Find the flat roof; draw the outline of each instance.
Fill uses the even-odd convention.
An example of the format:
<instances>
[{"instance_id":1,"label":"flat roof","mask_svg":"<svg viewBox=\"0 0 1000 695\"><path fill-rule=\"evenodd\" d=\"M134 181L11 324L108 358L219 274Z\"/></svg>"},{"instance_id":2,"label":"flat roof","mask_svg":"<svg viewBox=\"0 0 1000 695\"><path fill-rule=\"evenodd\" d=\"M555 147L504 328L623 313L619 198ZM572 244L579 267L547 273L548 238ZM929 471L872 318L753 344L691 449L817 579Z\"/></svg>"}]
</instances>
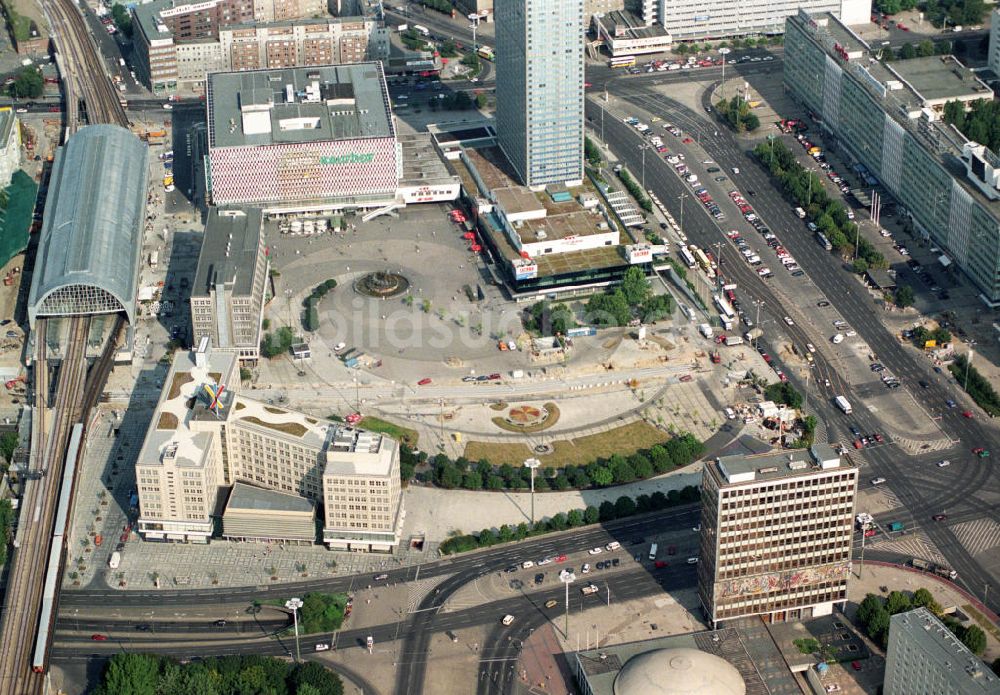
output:
<instances>
[{"instance_id":1,"label":"flat roof","mask_svg":"<svg viewBox=\"0 0 1000 695\"><path fill-rule=\"evenodd\" d=\"M308 499L295 494L265 489L240 482L235 482L226 506L226 512L233 510L258 511L269 511L307 514L312 516L314 512L314 504Z\"/></svg>"},{"instance_id":2,"label":"flat roof","mask_svg":"<svg viewBox=\"0 0 1000 695\"><path fill-rule=\"evenodd\" d=\"M511 215L541 211L545 209L544 205L530 188L522 186L507 186L493 189L492 193L498 204L502 206L505 212Z\"/></svg>"},{"instance_id":3,"label":"flat roof","mask_svg":"<svg viewBox=\"0 0 1000 695\"><path fill-rule=\"evenodd\" d=\"M892 67L923 99L929 102L958 99L965 100L992 98L992 90L976 76L974 72L966 67L952 55L925 57L894 61Z\"/></svg>"},{"instance_id":4,"label":"flat roof","mask_svg":"<svg viewBox=\"0 0 1000 695\"><path fill-rule=\"evenodd\" d=\"M233 295L244 296L251 294L262 232L262 210L253 208L243 209L221 209L212 207L209 212L191 292L192 297L208 297L212 287L221 283L226 284Z\"/></svg>"},{"instance_id":5,"label":"flat roof","mask_svg":"<svg viewBox=\"0 0 1000 695\"><path fill-rule=\"evenodd\" d=\"M172 38L172 32L160 19L159 15L162 10L171 9L189 4L190 3L176 3L171 0L153 0L152 2L137 4L131 8L136 22L142 34L150 40L160 40Z\"/></svg>"},{"instance_id":6,"label":"flat roof","mask_svg":"<svg viewBox=\"0 0 1000 695\"><path fill-rule=\"evenodd\" d=\"M849 459L838 456L829 448L830 456L824 455L824 451L814 447L811 451L792 449L753 455L738 454L718 457L712 465L724 483L733 485L805 475L810 475L826 470L852 468Z\"/></svg>"},{"instance_id":7,"label":"flat roof","mask_svg":"<svg viewBox=\"0 0 1000 695\"><path fill-rule=\"evenodd\" d=\"M336 426L331 436L325 456L326 460L324 476L362 476L383 477L391 474L396 457L398 442L378 433L347 426Z\"/></svg>"},{"instance_id":8,"label":"flat roof","mask_svg":"<svg viewBox=\"0 0 1000 695\"><path fill-rule=\"evenodd\" d=\"M196 364L195 351L179 351L175 354L136 463L137 466L162 465L164 456L170 456L178 466L202 467L206 453L216 432L200 429L196 423L207 420L225 419L233 400L232 392L224 390L220 397L220 411L218 416L208 408L204 392L204 385L213 385L233 372L236 353L209 351L202 366Z\"/></svg>"},{"instance_id":9,"label":"flat roof","mask_svg":"<svg viewBox=\"0 0 1000 695\"><path fill-rule=\"evenodd\" d=\"M606 26L610 24L618 27L626 27L626 36L617 36L613 38L626 39L643 39L660 37L667 38L671 35L662 25L656 24L647 26L639 16L627 10L615 10L598 19Z\"/></svg>"},{"instance_id":10,"label":"flat roof","mask_svg":"<svg viewBox=\"0 0 1000 695\"><path fill-rule=\"evenodd\" d=\"M957 637L926 608L921 607L913 610L891 616L890 621L888 662L893 662L894 640L901 637L909 644L907 648L917 648L920 653L919 660L925 663L945 679L959 686L963 695L995 695L1000 692L1000 680L984 662L976 657ZM903 659L912 663L913 659Z\"/></svg>"},{"instance_id":11,"label":"flat roof","mask_svg":"<svg viewBox=\"0 0 1000 695\"><path fill-rule=\"evenodd\" d=\"M395 131L390 112L389 99L381 63L375 61L353 64L314 66L241 72L209 73L207 81L207 113L210 147L260 146L374 138L395 137Z\"/></svg>"},{"instance_id":12,"label":"flat roof","mask_svg":"<svg viewBox=\"0 0 1000 695\"><path fill-rule=\"evenodd\" d=\"M299 412L286 409L243 396L236 395L227 421L231 424L239 423L240 427L259 429L270 437L282 439L318 450L323 450L336 429L334 423Z\"/></svg>"},{"instance_id":13,"label":"flat roof","mask_svg":"<svg viewBox=\"0 0 1000 695\"><path fill-rule=\"evenodd\" d=\"M418 133L397 136L402 154L402 176L399 182L401 186L411 186L432 185L442 183L451 183L457 181L457 176L450 171L434 145L432 137L429 133Z\"/></svg>"}]
</instances>

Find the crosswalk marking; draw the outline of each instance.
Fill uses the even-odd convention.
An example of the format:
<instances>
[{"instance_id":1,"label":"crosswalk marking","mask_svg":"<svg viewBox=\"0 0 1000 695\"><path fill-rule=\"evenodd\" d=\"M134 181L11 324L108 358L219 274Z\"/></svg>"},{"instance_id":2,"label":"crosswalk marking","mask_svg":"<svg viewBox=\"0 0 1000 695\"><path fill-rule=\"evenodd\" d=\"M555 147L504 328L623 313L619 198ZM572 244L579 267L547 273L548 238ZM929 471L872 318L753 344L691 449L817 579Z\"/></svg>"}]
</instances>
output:
<instances>
[{"instance_id":1,"label":"crosswalk marking","mask_svg":"<svg viewBox=\"0 0 1000 695\"><path fill-rule=\"evenodd\" d=\"M988 518L983 518L954 525L949 528L956 536L969 553L975 556L1000 546L1000 524Z\"/></svg>"}]
</instances>

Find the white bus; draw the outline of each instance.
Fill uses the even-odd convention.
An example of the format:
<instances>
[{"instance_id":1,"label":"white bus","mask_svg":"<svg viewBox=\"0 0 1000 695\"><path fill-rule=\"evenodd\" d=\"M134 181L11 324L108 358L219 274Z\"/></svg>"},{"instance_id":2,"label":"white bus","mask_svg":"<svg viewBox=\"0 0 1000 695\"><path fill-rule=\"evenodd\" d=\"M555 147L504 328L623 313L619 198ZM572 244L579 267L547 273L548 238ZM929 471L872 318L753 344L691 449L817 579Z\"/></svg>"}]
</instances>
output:
<instances>
[{"instance_id":1,"label":"white bus","mask_svg":"<svg viewBox=\"0 0 1000 695\"><path fill-rule=\"evenodd\" d=\"M657 555L658 547L657 543L652 543L650 549L648 557L650 561L655 560Z\"/></svg>"},{"instance_id":2,"label":"white bus","mask_svg":"<svg viewBox=\"0 0 1000 695\"><path fill-rule=\"evenodd\" d=\"M693 269L696 267L696 261L692 253L685 246L679 246L679 253L681 257L685 264L688 268Z\"/></svg>"},{"instance_id":3,"label":"white bus","mask_svg":"<svg viewBox=\"0 0 1000 695\"><path fill-rule=\"evenodd\" d=\"M846 414L850 415L852 412L852 408L850 404L845 397L841 396L836 396L834 400L836 405L840 409Z\"/></svg>"},{"instance_id":4,"label":"white bus","mask_svg":"<svg viewBox=\"0 0 1000 695\"><path fill-rule=\"evenodd\" d=\"M821 232L817 231L816 236L817 241L824 249L828 251L832 251L832 244L825 235Z\"/></svg>"},{"instance_id":5,"label":"white bus","mask_svg":"<svg viewBox=\"0 0 1000 695\"><path fill-rule=\"evenodd\" d=\"M714 302L718 308L722 316L727 319L732 320L735 318L735 312L729 302L721 295L715 294L713 297Z\"/></svg>"},{"instance_id":6,"label":"white bus","mask_svg":"<svg viewBox=\"0 0 1000 695\"><path fill-rule=\"evenodd\" d=\"M628 68L636 66L636 58L633 54L629 56L622 56L611 58L608 64L610 68Z\"/></svg>"},{"instance_id":7,"label":"white bus","mask_svg":"<svg viewBox=\"0 0 1000 695\"><path fill-rule=\"evenodd\" d=\"M413 29L418 33L425 37L429 37L430 33L429 29L421 25L417 25L413 25Z\"/></svg>"}]
</instances>

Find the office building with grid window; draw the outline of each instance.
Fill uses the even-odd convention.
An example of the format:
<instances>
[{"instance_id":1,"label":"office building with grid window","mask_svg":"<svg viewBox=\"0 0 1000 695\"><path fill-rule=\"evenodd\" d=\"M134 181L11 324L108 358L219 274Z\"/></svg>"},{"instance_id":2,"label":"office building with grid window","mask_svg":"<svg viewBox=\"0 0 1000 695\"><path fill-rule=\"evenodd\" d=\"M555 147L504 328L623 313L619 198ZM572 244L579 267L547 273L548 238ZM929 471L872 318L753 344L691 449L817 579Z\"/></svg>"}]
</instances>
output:
<instances>
[{"instance_id":1,"label":"office building with grid window","mask_svg":"<svg viewBox=\"0 0 1000 695\"><path fill-rule=\"evenodd\" d=\"M496 61L497 108L496 125L500 146L523 184L532 187L543 187L550 184L579 185L583 178L584 108L584 0L506 0L495 7L497 56Z\"/></svg>"},{"instance_id":2,"label":"office building with grid window","mask_svg":"<svg viewBox=\"0 0 1000 695\"><path fill-rule=\"evenodd\" d=\"M1000 695L1000 680L983 661L976 657L933 613L922 607L914 610L893 615L890 621L884 683L884 695Z\"/></svg>"},{"instance_id":3,"label":"office building with grid window","mask_svg":"<svg viewBox=\"0 0 1000 695\"><path fill-rule=\"evenodd\" d=\"M799 450L752 456L723 456L705 466L702 482L702 516L698 574L700 599L707 618L715 626L738 617L760 615L767 621L801 620L832 613L834 605L846 603L851 561L852 527L857 487L857 468L826 445L814 445L807 454Z\"/></svg>"},{"instance_id":4,"label":"office building with grid window","mask_svg":"<svg viewBox=\"0 0 1000 695\"><path fill-rule=\"evenodd\" d=\"M303 516L311 513L307 507L291 498L298 497L325 508L323 540L330 548L367 552L390 552L398 544L404 516L401 493L398 443L380 434L363 431L239 395L238 360L234 352L211 351L206 337L194 352L176 354L136 464L140 514L137 530L147 540L207 543L212 536L220 517L225 536L250 540L311 542Z\"/></svg>"},{"instance_id":5,"label":"office building with grid window","mask_svg":"<svg viewBox=\"0 0 1000 695\"><path fill-rule=\"evenodd\" d=\"M262 231L262 212L254 209L221 209L212 207L209 212L190 298L191 315L193 330L193 344L198 345L203 337L209 337L215 350L235 351L241 360L254 361L258 359L269 263Z\"/></svg>"}]
</instances>

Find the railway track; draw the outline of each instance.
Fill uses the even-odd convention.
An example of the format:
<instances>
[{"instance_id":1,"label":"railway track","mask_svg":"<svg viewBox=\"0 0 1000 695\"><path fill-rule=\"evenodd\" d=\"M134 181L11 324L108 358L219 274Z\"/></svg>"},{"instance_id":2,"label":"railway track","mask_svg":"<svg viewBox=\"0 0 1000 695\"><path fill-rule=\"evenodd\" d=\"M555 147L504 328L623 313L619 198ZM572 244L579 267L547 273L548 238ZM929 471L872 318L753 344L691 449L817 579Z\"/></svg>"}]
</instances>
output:
<instances>
[{"instance_id":1,"label":"railway track","mask_svg":"<svg viewBox=\"0 0 1000 695\"><path fill-rule=\"evenodd\" d=\"M60 65L68 74L64 75L67 98L67 126L70 133L75 132L80 121L75 94L85 104L87 124L110 124L128 127L128 119L99 52L94 44L81 13L72 0L42 0L42 6L53 28L53 37L61 56Z\"/></svg>"},{"instance_id":2,"label":"railway track","mask_svg":"<svg viewBox=\"0 0 1000 695\"><path fill-rule=\"evenodd\" d=\"M35 365L38 385L35 404L41 405L32 426L39 430L35 443L43 454L32 459L23 494L16 546L12 555L4 606L0 618L0 693L7 695L31 695L41 692L44 680L42 675L32 671L32 652L41 606L43 569L50 549L53 520L59 492L66 448L72 426L80 419L85 399L84 384L86 373L86 339L90 321L85 317L69 318L70 342L59 369L55 403L50 415L44 406L48 389L48 367L44 332L39 332Z\"/></svg>"}]
</instances>

